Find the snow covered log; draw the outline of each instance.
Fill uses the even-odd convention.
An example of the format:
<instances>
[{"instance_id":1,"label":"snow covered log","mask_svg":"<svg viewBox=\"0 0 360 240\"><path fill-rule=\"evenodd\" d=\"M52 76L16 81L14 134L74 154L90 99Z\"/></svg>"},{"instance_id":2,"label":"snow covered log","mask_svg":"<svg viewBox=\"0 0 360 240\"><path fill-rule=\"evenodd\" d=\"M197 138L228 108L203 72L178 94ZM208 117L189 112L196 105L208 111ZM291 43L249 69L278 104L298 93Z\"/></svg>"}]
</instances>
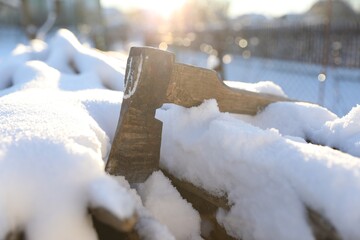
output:
<instances>
[{"instance_id":1,"label":"snow covered log","mask_svg":"<svg viewBox=\"0 0 360 240\"><path fill-rule=\"evenodd\" d=\"M206 238L207 239L234 239L226 233L222 226L220 226L215 217L218 209L230 210L231 206L228 201L226 197L220 197L214 196L204 190L204 189L197 187L191 183L186 181L177 179L176 177L166 171L167 170L162 169L162 170L166 177L170 179L172 183L186 200L191 203L194 208L198 210L201 215L202 220L206 222L211 225L212 230ZM318 213L310 208L307 207L306 209L308 221L312 230L316 240L339 240L341 239L332 225Z\"/></svg>"},{"instance_id":2,"label":"snow covered log","mask_svg":"<svg viewBox=\"0 0 360 240\"><path fill-rule=\"evenodd\" d=\"M129 53L125 78L125 90L118 125L106 169L111 175L123 175L130 183L142 182L154 171L158 169L159 164L162 124L159 120L155 119L155 111L165 103L174 103L186 107L199 106L205 99L216 99L222 112L227 112L254 115L269 104L278 101L289 101L289 99L268 94L262 94L231 88L224 84L218 77L215 71L196 67L175 62L175 55L169 52L147 47L133 47Z\"/></svg>"},{"instance_id":3,"label":"snow covered log","mask_svg":"<svg viewBox=\"0 0 360 240\"><path fill-rule=\"evenodd\" d=\"M109 240L116 239L121 239L136 240L140 239L140 238L134 228L137 221L137 217L138 216L134 215L127 219L120 219L113 214L108 210L99 206L98 208L89 209L90 214L92 215L95 229L98 235L99 239ZM12 232L7 235L5 240L26 240L25 234L21 230L16 232Z\"/></svg>"},{"instance_id":4,"label":"snow covered log","mask_svg":"<svg viewBox=\"0 0 360 240\"><path fill-rule=\"evenodd\" d=\"M183 198L190 202L193 207L200 213L202 221L206 225L209 230L203 230L203 237L208 240L214 239L225 240L231 240L235 239L227 234L226 230L217 222L216 218L216 214L219 209L230 210L230 205L226 197L220 197L214 196L209 193L205 190L195 186L191 183L186 181L180 180L165 170L163 168L162 171L166 177L170 179L173 186L177 187L176 188Z\"/></svg>"}]
</instances>

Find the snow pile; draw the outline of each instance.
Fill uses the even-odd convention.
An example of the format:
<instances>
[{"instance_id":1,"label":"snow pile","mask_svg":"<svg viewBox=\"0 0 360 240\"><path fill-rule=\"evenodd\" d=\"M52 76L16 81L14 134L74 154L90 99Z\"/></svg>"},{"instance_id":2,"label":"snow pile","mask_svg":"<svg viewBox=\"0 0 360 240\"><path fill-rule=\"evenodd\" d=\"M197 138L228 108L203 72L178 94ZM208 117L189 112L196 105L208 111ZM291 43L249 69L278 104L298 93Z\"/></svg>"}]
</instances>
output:
<instances>
[{"instance_id":1,"label":"snow pile","mask_svg":"<svg viewBox=\"0 0 360 240\"><path fill-rule=\"evenodd\" d=\"M278 102L269 105L261 112L254 116L248 116L244 115L239 118L259 127L263 129L267 129L274 128L280 131L281 134L286 135L299 137L307 140L311 138L314 131L318 130L323 126L325 122L334 120L338 117L326 109L314 104L298 102Z\"/></svg>"},{"instance_id":2,"label":"snow pile","mask_svg":"<svg viewBox=\"0 0 360 240\"><path fill-rule=\"evenodd\" d=\"M0 181L0 239L4 239L8 232L17 230L26 230L27 239L98 239L87 216L88 207L104 207L121 219L130 217L135 211L134 201L127 191L104 173L104 163L110 147L110 138L114 128L105 122L99 111L92 111L98 107L106 107L113 110L108 116L118 117L121 95L112 93L113 91L103 89L93 90L85 90L79 93L60 90L77 90L91 88L103 88L102 85L120 86L123 73L111 67L108 60L91 50L82 49L76 40L72 39L72 34L64 30L60 32L49 45L38 41L31 46L20 46L13 52L13 56L0 67L0 96ZM80 70L78 76L68 70L73 66ZM91 93L91 102L88 98Z\"/></svg>"},{"instance_id":3,"label":"snow pile","mask_svg":"<svg viewBox=\"0 0 360 240\"><path fill-rule=\"evenodd\" d=\"M253 92L269 94L280 96L286 98L287 96L279 85L276 85L275 83L268 81L263 81L256 83L250 83L231 81L224 81L224 83L230 87L235 88L241 89Z\"/></svg>"},{"instance_id":4,"label":"snow pile","mask_svg":"<svg viewBox=\"0 0 360 240\"><path fill-rule=\"evenodd\" d=\"M75 90L71 87L86 89L84 88L96 88L101 85L114 90L123 90L123 83L125 62L105 55L97 50L87 48L81 45L73 34L66 30L60 30L47 44L39 40L32 41L30 46L20 45L14 50L10 58L5 61L0 67L0 74L1 78L0 85L1 89L14 85L25 76L19 68L24 67L27 72L31 71L31 66L24 66L26 62L29 65L37 65L39 70L43 67L45 62L48 71L43 71L44 74L53 74L56 79L50 80L49 76L45 75L46 80L54 81L53 84L63 84L66 86L60 86L66 90ZM28 76L27 80L32 79L37 76L34 72L33 75ZM17 86L17 90L21 89L25 86ZM61 75L62 78L56 77L54 75ZM37 61L35 64L28 61ZM80 81L85 79L90 79L87 81ZM69 78L75 78L70 81Z\"/></svg>"},{"instance_id":5,"label":"snow pile","mask_svg":"<svg viewBox=\"0 0 360 240\"><path fill-rule=\"evenodd\" d=\"M139 186L139 193L143 201L145 206L160 223L167 225L169 229L173 234L177 240L191 240L200 239L200 215L192 207L189 203L185 201L177 191L171 184L170 180L165 177L161 172L154 172L147 180L147 181Z\"/></svg>"},{"instance_id":6,"label":"snow pile","mask_svg":"<svg viewBox=\"0 0 360 240\"><path fill-rule=\"evenodd\" d=\"M263 129L268 129L275 128L283 135L287 135L301 138L306 141L335 148L353 155L360 158L360 105L352 109L348 114L341 118L339 118L334 114L328 110L320 106L308 103L278 102L270 105L261 112L255 116L235 116L239 118Z\"/></svg>"},{"instance_id":7,"label":"snow pile","mask_svg":"<svg viewBox=\"0 0 360 240\"><path fill-rule=\"evenodd\" d=\"M154 218L150 212L142 205L142 200L138 194L135 189L131 189L129 183L121 176L117 176L119 177L114 177L118 182L121 186L127 189L132 196L135 201L136 205L137 212L139 219L135 227L141 239L150 240L156 240L160 239L169 240L175 240L174 236L170 232L168 227L162 224ZM160 181L163 181L166 183L167 179L160 179ZM158 183L163 184L162 182Z\"/></svg>"},{"instance_id":8,"label":"snow pile","mask_svg":"<svg viewBox=\"0 0 360 240\"><path fill-rule=\"evenodd\" d=\"M104 173L104 158L108 152L109 140L106 134L90 116L80 102L67 93L56 91L47 91L36 89L16 92L0 98L0 181L1 185L0 190L0 238L3 239L8 232L20 228L25 228L28 239L98 239L86 215L88 207L105 207L122 219L130 217L134 211L133 201L126 191Z\"/></svg>"},{"instance_id":9,"label":"snow pile","mask_svg":"<svg viewBox=\"0 0 360 240\"><path fill-rule=\"evenodd\" d=\"M326 122L319 132L315 134L315 139L317 136L319 142L326 145L337 148L343 151L351 154L355 156L360 157L360 105L355 106L348 114L341 118Z\"/></svg>"},{"instance_id":10,"label":"snow pile","mask_svg":"<svg viewBox=\"0 0 360 240\"><path fill-rule=\"evenodd\" d=\"M94 50L83 47L71 33L62 29L49 43L35 41L29 46L20 46L13 52L11 57L0 65L0 205L0 239L4 239L9 232L24 230L28 240L98 239L88 215L88 208L103 207L121 219L129 218L136 211L141 218L136 226L140 235L145 239L175 239L165 226L161 224L142 206L138 196L130 190L126 181L116 181L104 172L104 167L115 131L121 106L125 61L112 58Z\"/></svg>"},{"instance_id":11,"label":"snow pile","mask_svg":"<svg viewBox=\"0 0 360 240\"><path fill-rule=\"evenodd\" d=\"M263 130L233 117L228 114L219 112L216 102L212 100L205 103L197 108L186 109L175 105L167 105L157 112L157 116L164 124L163 137L161 153L161 165L180 179L184 179L217 195L226 195L233 206L229 212L220 209L217 218L231 235L245 239L314 239L306 218L305 206L309 207L320 213L332 223L344 239L359 239L360 231L357 226L360 215L360 177L358 173L360 169L360 163L359 159L327 147L323 147L291 140L283 136L275 129Z\"/></svg>"}]
</instances>

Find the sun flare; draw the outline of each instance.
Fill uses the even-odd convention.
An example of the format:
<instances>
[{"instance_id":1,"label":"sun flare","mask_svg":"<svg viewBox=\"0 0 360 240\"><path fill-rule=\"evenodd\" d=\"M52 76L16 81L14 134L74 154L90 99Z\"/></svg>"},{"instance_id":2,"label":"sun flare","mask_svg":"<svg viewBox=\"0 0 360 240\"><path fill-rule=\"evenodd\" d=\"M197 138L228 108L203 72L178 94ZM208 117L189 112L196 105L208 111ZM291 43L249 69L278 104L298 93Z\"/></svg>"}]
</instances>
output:
<instances>
[{"instance_id":1,"label":"sun flare","mask_svg":"<svg viewBox=\"0 0 360 240\"><path fill-rule=\"evenodd\" d=\"M167 18L172 14L184 4L186 0L138 0L140 6L144 9L150 11L159 15L163 17Z\"/></svg>"}]
</instances>

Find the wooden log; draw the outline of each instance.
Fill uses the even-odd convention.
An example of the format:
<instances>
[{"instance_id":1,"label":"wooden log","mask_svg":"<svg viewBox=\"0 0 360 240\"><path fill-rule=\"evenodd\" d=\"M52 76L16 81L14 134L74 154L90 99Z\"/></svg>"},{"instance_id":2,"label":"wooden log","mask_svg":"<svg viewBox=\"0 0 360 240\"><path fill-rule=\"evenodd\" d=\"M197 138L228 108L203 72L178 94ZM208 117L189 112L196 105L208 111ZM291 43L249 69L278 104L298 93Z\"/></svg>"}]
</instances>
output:
<instances>
[{"instance_id":1,"label":"wooden log","mask_svg":"<svg viewBox=\"0 0 360 240\"><path fill-rule=\"evenodd\" d=\"M106 220L107 216L106 217L107 213L105 213L105 222L104 217L102 211L98 212L97 210L94 211L90 211L92 214L92 218L95 230L96 230L99 240L139 240L140 238L138 234L135 230L134 225L136 221L136 217L135 216L124 221L119 221L118 219L111 217Z\"/></svg>"},{"instance_id":2,"label":"wooden log","mask_svg":"<svg viewBox=\"0 0 360 240\"><path fill-rule=\"evenodd\" d=\"M97 208L93 208L89 210L90 213L93 217L95 219L99 222L101 222L111 227L120 232L128 232L132 231L137 221L137 217L135 214L132 216L126 219L120 219L113 214L111 212L104 208L99 207Z\"/></svg>"},{"instance_id":3,"label":"wooden log","mask_svg":"<svg viewBox=\"0 0 360 240\"><path fill-rule=\"evenodd\" d=\"M178 179L167 171L163 169L161 169L165 176L170 179L172 183L179 191L184 198L189 199L195 208L201 212L212 213L218 210L218 208L222 208L226 210L231 209L229 204L226 196L220 197L216 197L209 193L205 190L198 187L189 182L182 180ZM197 200L191 200L195 198Z\"/></svg>"},{"instance_id":4,"label":"wooden log","mask_svg":"<svg viewBox=\"0 0 360 240\"><path fill-rule=\"evenodd\" d=\"M5 240L25 240L25 236L24 232L12 232L8 234L5 238Z\"/></svg>"},{"instance_id":5,"label":"wooden log","mask_svg":"<svg viewBox=\"0 0 360 240\"><path fill-rule=\"evenodd\" d=\"M95 220L94 223L94 227L98 235L98 239L101 240L139 240L141 239L138 233L134 230L133 230L130 232L120 232L116 230L108 225L102 223Z\"/></svg>"},{"instance_id":6,"label":"wooden log","mask_svg":"<svg viewBox=\"0 0 360 240\"><path fill-rule=\"evenodd\" d=\"M307 212L308 220L316 240L341 240L341 239L336 230L329 221L328 221L320 214L314 210L308 207L306 208Z\"/></svg>"},{"instance_id":7,"label":"wooden log","mask_svg":"<svg viewBox=\"0 0 360 240\"><path fill-rule=\"evenodd\" d=\"M120 240L118 239L127 240L139 240L140 238L134 229L135 224L137 220L137 216L135 215L127 219L120 219L107 210L103 208L93 208L88 210L90 214L91 214L95 229L97 233L99 240ZM22 231L13 231L6 235L5 240L26 240L26 234Z\"/></svg>"},{"instance_id":8,"label":"wooden log","mask_svg":"<svg viewBox=\"0 0 360 240\"><path fill-rule=\"evenodd\" d=\"M210 230L209 231L202 229L202 237L207 240L232 240L236 239L227 234L225 229L220 225L218 223L216 219L216 213L220 207L226 210L230 210L230 205L229 205L226 197L217 197L210 194L203 189L196 186L189 182L180 180L165 170L162 169L162 171L166 177L168 177L184 199L191 203L194 208L199 212L202 222L205 223Z\"/></svg>"},{"instance_id":9,"label":"wooden log","mask_svg":"<svg viewBox=\"0 0 360 240\"><path fill-rule=\"evenodd\" d=\"M208 222L212 227L212 231L206 236L201 236L207 240L211 240L220 239L218 240L227 239L231 240L235 238L228 235L223 227L218 224L215 216L218 209L221 208L229 211L231 207L228 202L226 196L220 197L213 196L201 188L197 187L191 183L186 181L177 179L177 178L163 169L162 170L163 174L170 179L172 183L183 197L198 211L201 217L202 221ZM329 221L328 221L320 214L316 211L306 206L306 212L309 225L311 228L314 236L316 240L341 240L341 239L336 230Z\"/></svg>"}]
</instances>

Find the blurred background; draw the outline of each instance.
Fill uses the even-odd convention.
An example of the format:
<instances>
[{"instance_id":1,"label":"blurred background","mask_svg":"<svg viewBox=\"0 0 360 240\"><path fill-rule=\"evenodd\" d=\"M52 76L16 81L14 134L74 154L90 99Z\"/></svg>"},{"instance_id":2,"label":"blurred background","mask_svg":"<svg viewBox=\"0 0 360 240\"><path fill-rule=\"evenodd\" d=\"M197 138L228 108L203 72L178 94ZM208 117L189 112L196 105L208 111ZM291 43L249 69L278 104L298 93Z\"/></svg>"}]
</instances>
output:
<instances>
[{"instance_id":1,"label":"blurred background","mask_svg":"<svg viewBox=\"0 0 360 240\"><path fill-rule=\"evenodd\" d=\"M216 70L222 79L247 82L271 81L281 86L290 98L318 103L328 108L340 116L344 115L354 106L360 103L360 0L303 0L299 1L279 0L136 0L129 1L113 0L0 0L0 63L18 43L26 44L32 39L38 38L47 40L58 28L66 28L74 32L81 42L104 51L115 51L127 54L131 46L151 46L176 53L177 61Z\"/></svg>"}]
</instances>

